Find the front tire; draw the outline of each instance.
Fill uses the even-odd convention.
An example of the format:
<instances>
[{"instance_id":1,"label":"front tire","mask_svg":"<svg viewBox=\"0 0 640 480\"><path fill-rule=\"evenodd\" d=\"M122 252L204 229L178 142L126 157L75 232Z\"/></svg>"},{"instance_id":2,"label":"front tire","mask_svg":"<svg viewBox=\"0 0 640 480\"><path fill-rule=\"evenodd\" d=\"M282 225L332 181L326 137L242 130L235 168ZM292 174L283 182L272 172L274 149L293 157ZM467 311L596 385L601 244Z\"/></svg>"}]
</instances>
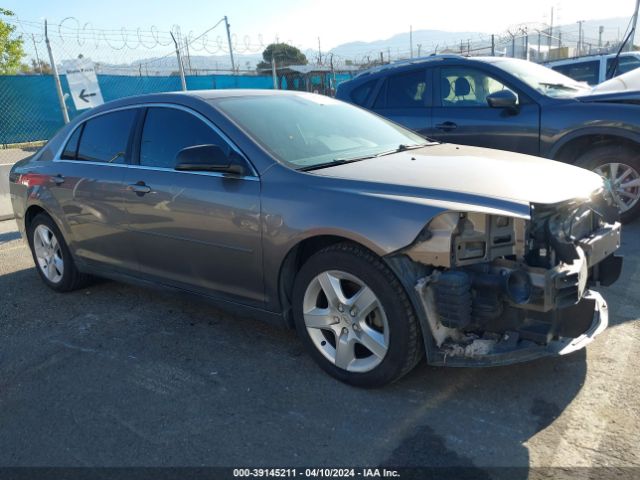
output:
<instances>
[{"instance_id":1,"label":"front tire","mask_svg":"<svg viewBox=\"0 0 640 480\"><path fill-rule=\"evenodd\" d=\"M406 292L394 274L376 255L361 247L346 242L327 247L315 254L302 266L296 278L293 294L294 318L297 332L310 355L329 374L348 384L364 387L378 387L397 380L410 371L422 357L423 347L418 322Z\"/></svg>"},{"instance_id":2,"label":"front tire","mask_svg":"<svg viewBox=\"0 0 640 480\"><path fill-rule=\"evenodd\" d=\"M595 148L585 153L577 159L576 165L593 171L604 177L610 184L614 199L619 208L621 221L626 224L640 215L640 153L623 145L619 146L604 146Z\"/></svg>"},{"instance_id":3,"label":"front tire","mask_svg":"<svg viewBox=\"0 0 640 480\"><path fill-rule=\"evenodd\" d=\"M78 271L65 240L55 222L47 214L39 213L30 223L27 230L28 240L37 271L40 277L47 286L58 292L66 292L81 288L87 284L89 278Z\"/></svg>"}]
</instances>

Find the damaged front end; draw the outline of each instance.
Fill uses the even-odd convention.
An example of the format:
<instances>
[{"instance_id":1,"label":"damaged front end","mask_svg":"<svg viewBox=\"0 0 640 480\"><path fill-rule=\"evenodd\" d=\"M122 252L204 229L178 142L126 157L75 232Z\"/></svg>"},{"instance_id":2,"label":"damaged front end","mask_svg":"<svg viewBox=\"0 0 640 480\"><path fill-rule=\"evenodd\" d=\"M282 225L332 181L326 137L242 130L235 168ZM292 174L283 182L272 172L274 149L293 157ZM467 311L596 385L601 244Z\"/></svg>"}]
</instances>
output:
<instances>
[{"instance_id":1,"label":"damaged front end","mask_svg":"<svg viewBox=\"0 0 640 480\"><path fill-rule=\"evenodd\" d=\"M424 315L423 329L429 329L432 338L426 338L429 363L462 366L508 364L552 354L565 354L582 348L607 326L607 307L603 298L589 287L599 284L607 286L616 281L621 271L622 258L614 255L620 244L620 225L617 221L617 213L606 199L603 191L598 191L588 200L575 200L552 205L532 205L530 219L471 212L445 212L432 219L414 243L387 259L405 279L410 278Z\"/></svg>"}]
</instances>

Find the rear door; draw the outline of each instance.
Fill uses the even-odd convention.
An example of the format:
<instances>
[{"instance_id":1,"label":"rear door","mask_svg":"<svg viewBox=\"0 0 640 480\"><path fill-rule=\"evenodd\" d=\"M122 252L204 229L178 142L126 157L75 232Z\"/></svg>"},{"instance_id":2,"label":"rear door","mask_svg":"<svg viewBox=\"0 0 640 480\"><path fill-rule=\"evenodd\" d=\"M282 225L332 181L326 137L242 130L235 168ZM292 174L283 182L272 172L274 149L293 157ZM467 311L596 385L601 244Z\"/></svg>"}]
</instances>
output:
<instances>
[{"instance_id":1,"label":"rear door","mask_svg":"<svg viewBox=\"0 0 640 480\"><path fill-rule=\"evenodd\" d=\"M380 86L370 108L375 112L421 134L425 135L431 130L432 86L432 70L422 67L387 76Z\"/></svg>"},{"instance_id":2,"label":"rear door","mask_svg":"<svg viewBox=\"0 0 640 480\"><path fill-rule=\"evenodd\" d=\"M540 106L502 79L475 66L447 66L438 68L436 87L438 93L432 115L433 127L428 136L445 142L486 147L536 155L539 154L539 134ZM493 108L488 105L486 98L490 94L507 88L518 96L518 105L515 111L503 108Z\"/></svg>"},{"instance_id":3,"label":"rear door","mask_svg":"<svg viewBox=\"0 0 640 480\"><path fill-rule=\"evenodd\" d=\"M82 123L73 131L60 154L51 164L49 188L61 208L72 237L70 244L76 255L91 264L129 269L135 258L126 238L123 183L128 161L131 157L131 149L134 127L139 110L131 108L101 114Z\"/></svg>"},{"instance_id":4,"label":"rear door","mask_svg":"<svg viewBox=\"0 0 640 480\"><path fill-rule=\"evenodd\" d=\"M148 107L136 140L136 164L127 169L125 201L132 241L131 246L135 249L141 274L161 282L247 304L262 306L264 299L261 264L260 195L260 181L249 164L244 165L247 174L240 176L209 172L178 171L174 169L176 156L183 148L206 144L216 144L228 153L233 147L226 138L213 124L196 112L180 107L167 105Z\"/></svg>"}]
</instances>

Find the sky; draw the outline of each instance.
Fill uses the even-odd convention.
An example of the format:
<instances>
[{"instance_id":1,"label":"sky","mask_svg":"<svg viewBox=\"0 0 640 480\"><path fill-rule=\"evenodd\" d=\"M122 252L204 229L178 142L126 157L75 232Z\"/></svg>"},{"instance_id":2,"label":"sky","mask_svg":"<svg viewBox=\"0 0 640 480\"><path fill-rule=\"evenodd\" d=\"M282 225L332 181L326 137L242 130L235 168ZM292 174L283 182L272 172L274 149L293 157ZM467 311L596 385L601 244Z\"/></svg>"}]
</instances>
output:
<instances>
[{"instance_id":1,"label":"sky","mask_svg":"<svg viewBox=\"0 0 640 480\"><path fill-rule=\"evenodd\" d=\"M414 30L429 29L499 33L511 26L524 22L549 23L551 8L554 7L554 24L568 24L576 21L632 15L636 0L525 0L458 0L445 2L429 0L399 0L380 2L363 0L325 0L321 1L301 0L158 0L154 1L138 0L2 0L2 7L14 11L21 20L37 21L47 18L53 26L67 17L75 17L81 26L88 22L96 28L118 29L123 28L148 30L153 26L162 31L169 31L173 25L180 25L183 32L196 35L211 27L224 15L228 16L232 31L241 42L248 35L248 44L260 44L259 35L266 44L277 38L302 48L318 48L318 36L323 51L350 41L370 41L387 38L395 34L408 31L410 24ZM224 36L222 24L214 32ZM74 26L74 20L67 20L65 25Z\"/></svg>"}]
</instances>

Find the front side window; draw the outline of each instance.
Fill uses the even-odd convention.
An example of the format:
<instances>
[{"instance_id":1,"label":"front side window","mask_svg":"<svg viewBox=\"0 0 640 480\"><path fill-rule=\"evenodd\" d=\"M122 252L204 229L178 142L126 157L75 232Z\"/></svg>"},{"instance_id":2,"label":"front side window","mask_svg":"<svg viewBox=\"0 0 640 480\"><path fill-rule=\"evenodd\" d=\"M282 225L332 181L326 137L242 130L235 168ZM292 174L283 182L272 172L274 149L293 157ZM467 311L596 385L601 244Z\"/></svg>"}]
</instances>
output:
<instances>
[{"instance_id":1,"label":"front side window","mask_svg":"<svg viewBox=\"0 0 640 480\"><path fill-rule=\"evenodd\" d=\"M426 89L427 87L425 70L417 70L395 75L389 76L377 97L375 107L378 108L418 108L425 107L426 103Z\"/></svg>"},{"instance_id":2,"label":"front side window","mask_svg":"<svg viewBox=\"0 0 640 480\"><path fill-rule=\"evenodd\" d=\"M229 145L213 130L200 119L185 111L171 108L155 107L148 109L146 116L142 133L140 152L140 165L161 168L174 169L177 155L184 148L199 145L213 144L219 146L228 155L230 151Z\"/></svg>"},{"instance_id":3,"label":"front side window","mask_svg":"<svg viewBox=\"0 0 640 480\"><path fill-rule=\"evenodd\" d=\"M511 90L499 80L478 69L463 67L443 67L441 70L441 94L442 106L447 107L488 107L487 96L502 90Z\"/></svg>"},{"instance_id":4,"label":"front side window","mask_svg":"<svg viewBox=\"0 0 640 480\"><path fill-rule=\"evenodd\" d=\"M134 123L137 111L133 108L100 115L85 122L80 137L77 153L77 160L121 164L126 163L126 155L129 139Z\"/></svg>"}]
</instances>

